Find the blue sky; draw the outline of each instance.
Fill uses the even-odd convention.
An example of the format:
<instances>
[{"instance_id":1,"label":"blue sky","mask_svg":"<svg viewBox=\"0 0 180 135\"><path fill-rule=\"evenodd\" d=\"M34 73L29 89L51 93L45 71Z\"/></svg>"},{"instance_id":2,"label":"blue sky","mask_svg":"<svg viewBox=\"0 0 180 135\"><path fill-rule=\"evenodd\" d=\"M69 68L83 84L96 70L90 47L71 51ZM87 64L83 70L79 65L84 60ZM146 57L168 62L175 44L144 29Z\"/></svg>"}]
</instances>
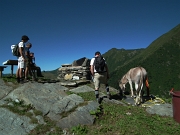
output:
<instances>
[{"instance_id":1,"label":"blue sky","mask_svg":"<svg viewBox=\"0 0 180 135\"><path fill-rule=\"evenodd\" d=\"M42 70L48 71L59 68L63 64L71 63L75 60L79 59L83 57L92 58L95 51L99 51L103 54L112 48L122 49L120 48L129 49L145 48L158 37L172 29L180 23L180 7L179 9L180 1L178 0L0 0L0 47L1 45L0 54L1 54L0 61L1 63L9 59L16 59L11 52L10 46L19 42L22 35L26 34L30 38L29 42L31 42L33 46L30 50L35 53L36 60L36 64L40 66ZM4 73L10 73L10 66L4 70Z\"/></svg>"}]
</instances>

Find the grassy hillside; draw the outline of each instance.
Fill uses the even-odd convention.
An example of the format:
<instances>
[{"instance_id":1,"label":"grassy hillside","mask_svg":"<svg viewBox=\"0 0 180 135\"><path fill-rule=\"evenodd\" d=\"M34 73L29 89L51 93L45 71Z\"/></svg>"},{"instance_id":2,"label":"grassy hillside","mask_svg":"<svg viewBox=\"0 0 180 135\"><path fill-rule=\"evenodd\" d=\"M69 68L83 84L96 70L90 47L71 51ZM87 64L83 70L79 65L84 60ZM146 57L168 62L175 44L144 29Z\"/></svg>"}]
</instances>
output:
<instances>
[{"instance_id":1,"label":"grassy hillside","mask_svg":"<svg viewBox=\"0 0 180 135\"><path fill-rule=\"evenodd\" d=\"M42 71L42 75L46 78L51 79L57 79L58 74L58 70L59 68L56 69L51 71Z\"/></svg>"},{"instance_id":2,"label":"grassy hillside","mask_svg":"<svg viewBox=\"0 0 180 135\"><path fill-rule=\"evenodd\" d=\"M150 89L153 94L166 97L170 95L168 95L169 90L174 86L175 90L179 90L180 86L180 75L179 71L180 63L180 25L178 25L167 33L163 35L150 44L146 49L142 50L137 54L129 60L127 59L127 54L129 53L126 49L125 52L128 53L123 56L125 56L127 61L124 61L124 64L120 63L120 62L115 64L121 66L114 67L114 71L111 67L110 70L111 74L111 78L109 81L110 85L116 88L118 88L118 81L129 69L137 66L141 66L145 68L147 70L149 78L150 84ZM121 59L122 55L120 58L118 54L123 52L119 51L114 51L110 50L105 54L104 55L106 59L106 56L108 61L114 62L114 58L110 57L112 53L113 54L118 57L117 58L117 59ZM110 65L114 63L108 63Z\"/></svg>"},{"instance_id":3,"label":"grassy hillside","mask_svg":"<svg viewBox=\"0 0 180 135\"><path fill-rule=\"evenodd\" d=\"M105 57L107 64L108 62L108 67L110 71L114 71L118 66L120 66L124 65L124 63L132 59L137 55L143 51L145 49L138 49L130 50L120 49L112 48L112 49L107 52L108 53L103 54L103 57Z\"/></svg>"}]
</instances>

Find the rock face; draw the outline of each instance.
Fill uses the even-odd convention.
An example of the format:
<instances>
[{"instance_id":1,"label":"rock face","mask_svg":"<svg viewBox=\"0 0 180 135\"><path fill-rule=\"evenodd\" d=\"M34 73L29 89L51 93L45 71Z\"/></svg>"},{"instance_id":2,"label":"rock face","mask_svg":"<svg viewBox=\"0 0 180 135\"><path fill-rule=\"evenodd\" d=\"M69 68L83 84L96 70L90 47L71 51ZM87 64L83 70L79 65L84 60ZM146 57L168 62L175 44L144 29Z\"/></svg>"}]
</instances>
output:
<instances>
[{"instance_id":1,"label":"rock face","mask_svg":"<svg viewBox=\"0 0 180 135\"><path fill-rule=\"evenodd\" d=\"M0 91L1 89L0 94L0 99L1 99L10 93L10 92L14 89L10 86L5 85L4 81L1 79L0 80Z\"/></svg>"},{"instance_id":2,"label":"rock face","mask_svg":"<svg viewBox=\"0 0 180 135\"><path fill-rule=\"evenodd\" d=\"M147 112L151 114L157 114L163 116L168 116L173 117L173 113L172 106L171 104L164 104L160 105L156 105L152 106L151 107L146 109Z\"/></svg>"},{"instance_id":3,"label":"rock face","mask_svg":"<svg viewBox=\"0 0 180 135\"><path fill-rule=\"evenodd\" d=\"M30 118L24 116L20 116L11 112L8 110L4 108L0 108L1 115L0 116L0 128L1 126L0 134L3 135L27 135L30 131L31 130L35 128L36 126L35 124L31 124L30 122Z\"/></svg>"},{"instance_id":4,"label":"rock face","mask_svg":"<svg viewBox=\"0 0 180 135\"><path fill-rule=\"evenodd\" d=\"M73 61L72 66L84 66L85 67L90 65L91 64L86 61L89 60L85 57L81 58L77 60Z\"/></svg>"},{"instance_id":5,"label":"rock face","mask_svg":"<svg viewBox=\"0 0 180 135\"><path fill-rule=\"evenodd\" d=\"M4 105L8 99L12 99L14 101L18 101L16 102L23 101L27 105L31 104L37 110L41 111L44 115L48 116L51 120L55 121L57 126L61 128L70 128L79 124L88 125L93 124L95 117L92 115L90 115L90 111L96 111L98 107L99 109L99 104L95 101L86 101L81 97L75 94L66 95L66 91L69 89L60 84L60 82L52 83L40 83L36 82L32 83L31 82L25 83L14 89L12 87L6 86L4 82L0 79L1 85L0 93L4 92L4 88L7 88L6 91L11 93L3 95L1 100L0 101L0 105ZM1 116L0 117L0 125L1 129L0 131L0 135L8 135L23 134L21 135L27 134L33 129L36 127L36 124L30 124L30 118L29 118L25 116L19 116L4 108L0 107ZM78 87L80 92L86 92L93 91L91 90L93 89L88 86L80 86L82 87ZM39 120L39 124L45 123L41 121L43 120ZM37 119L40 119L40 116L38 116ZM66 116L63 115L66 114Z\"/></svg>"},{"instance_id":6,"label":"rock face","mask_svg":"<svg viewBox=\"0 0 180 135\"><path fill-rule=\"evenodd\" d=\"M58 83L52 84L46 84L32 83L27 83L22 86L16 89L5 98L9 99L10 98L14 100L21 100L25 101L26 104L32 104L35 108L43 113L43 115L47 115L49 117L53 120L58 122L58 124L62 117L61 115L62 113L66 113L77 107L78 109L78 105L84 102L84 100L79 96L75 94L68 95L64 92L68 89L66 87L62 86ZM98 107L98 106L99 105L94 103L95 106L88 110L87 109L86 107L84 108L89 119L89 114L86 112L95 109ZM83 120L79 120L77 121L75 121L75 123L79 123L78 121L82 121ZM74 124L72 125L68 125L68 127L74 126ZM86 123L81 122L84 124ZM91 89L90 86L89 89ZM74 118L73 122L75 120ZM92 120L93 122L93 117ZM59 124L62 125L64 124Z\"/></svg>"},{"instance_id":7,"label":"rock face","mask_svg":"<svg viewBox=\"0 0 180 135\"><path fill-rule=\"evenodd\" d=\"M57 78L61 80L63 79L66 80L89 80L91 79L90 66L90 59L88 59L84 57L83 58L76 60L71 64L67 64L61 65L63 66L59 68L59 74Z\"/></svg>"},{"instance_id":8,"label":"rock face","mask_svg":"<svg viewBox=\"0 0 180 135\"><path fill-rule=\"evenodd\" d=\"M63 99L67 96L69 96L63 91L67 90L67 88L63 86L62 86L58 83L52 84L44 83L46 84L36 83L32 83L28 82L30 83L26 83L21 86L17 88L6 97L6 98L10 98L14 100L16 100L16 99L25 101L26 104L32 104L34 107L42 112L43 112L44 115L50 112L51 108L53 108L53 105L58 102L56 101L60 101Z\"/></svg>"},{"instance_id":9,"label":"rock face","mask_svg":"<svg viewBox=\"0 0 180 135\"><path fill-rule=\"evenodd\" d=\"M91 101L90 100L86 106L78 107L75 112L72 113L68 116L58 121L57 125L61 127L62 128L69 128L77 125L77 123L81 124L82 125L89 125L94 123L94 121L95 115L93 118L91 114L90 116L90 111L96 110L98 106L99 106L97 102Z\"/></svg>"}]
</instances>

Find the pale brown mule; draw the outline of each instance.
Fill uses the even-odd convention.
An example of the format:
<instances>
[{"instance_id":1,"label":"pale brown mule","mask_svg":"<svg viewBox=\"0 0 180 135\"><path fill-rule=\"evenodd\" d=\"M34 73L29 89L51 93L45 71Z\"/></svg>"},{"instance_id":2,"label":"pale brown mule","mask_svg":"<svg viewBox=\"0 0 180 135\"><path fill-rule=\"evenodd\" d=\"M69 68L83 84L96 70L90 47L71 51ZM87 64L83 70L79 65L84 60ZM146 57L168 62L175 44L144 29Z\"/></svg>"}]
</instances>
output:
<instances>
[{"instance_id":1,"label":"pale brown mule","mask_svg":"<svg viewBox=\"0 0 180 135\"><path fill-rule=\"evenodd\" d=\"M129 82L131 91L131 97L135 97L133 90L132 82L133 83L135 84L136 94L135 105L137 105L141 103L142 101L142 94L143 84L145 84L147 92L147 96L149 96L149 86L147 74L146 70L142 67L134 67L136 68L132 68L123 76L119 82L119 86L122 91L124 92L125 90L125 86L127 82Z\"/></svg>"}]
</instances>

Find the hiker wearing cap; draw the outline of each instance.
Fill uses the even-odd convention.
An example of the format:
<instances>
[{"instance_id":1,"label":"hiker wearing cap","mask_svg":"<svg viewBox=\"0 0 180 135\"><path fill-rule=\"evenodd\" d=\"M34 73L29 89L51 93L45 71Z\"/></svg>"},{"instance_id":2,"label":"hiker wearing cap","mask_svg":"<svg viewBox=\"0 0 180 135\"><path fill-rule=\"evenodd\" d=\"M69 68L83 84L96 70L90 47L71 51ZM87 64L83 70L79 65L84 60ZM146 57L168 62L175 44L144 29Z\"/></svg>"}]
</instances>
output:
<instances>
[{"instance_id":1,"label":"hiker wearing cap","mask_svg":"<svg viewBox=\"0 0 180 135\"><path fill-rule=\"evenodd\" d=\"M17 82L19 83L23 83L23 72L25 65L25 43L29 40L28 36L24 35L23 35L21 39L21 40L18 45L19 49L19 53L20 55L18 57L18 66L16 74Z\"/></svg>"},{"instance_id":2,"label":"hiker wearing cap","mask_svg":"<svg viewBox=\"0 0 180 135\"><path fill-rule=\"evenodd\" d=\"M107 82L109 78L109 73L107 63L106 63L104 58L102 57L100 52L98 51L96 52L95 53L95 57L92 58L90 64L91 68L90 66L91 74L92 74L95 88L95 95L96 99L98 102L99 104L101 101L99 97L99 90L101 82L103 85L104 83L106 87L107 97L108 98L110 99L110 95L111 96L109 91L109 87Z\"/></svg>"}]
</instances>

